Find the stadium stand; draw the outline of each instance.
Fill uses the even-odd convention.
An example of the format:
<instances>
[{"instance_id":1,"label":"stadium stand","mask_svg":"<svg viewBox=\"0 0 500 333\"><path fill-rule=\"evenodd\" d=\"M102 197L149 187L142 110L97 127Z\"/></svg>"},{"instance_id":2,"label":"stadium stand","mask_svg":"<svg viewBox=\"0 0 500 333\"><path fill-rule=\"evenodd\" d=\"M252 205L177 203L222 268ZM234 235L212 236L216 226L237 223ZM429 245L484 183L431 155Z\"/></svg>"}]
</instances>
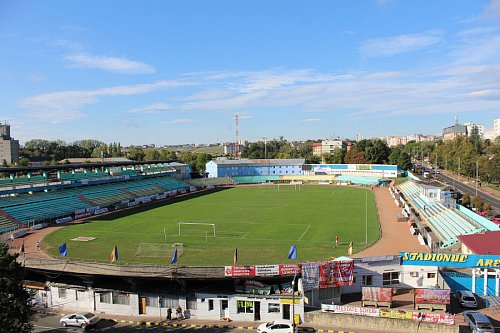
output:
<instances>
[{"instance_id":1,"label":"stadium stand","mask_svg":"<svg viewBox=\"0 0 500 333\"><path fill-rule=\"evenodd\" d=\"M428 202L421 194L421 188L412 181L408 181L398 186L400 191L404 196L409 204L411 204L421 217L432 229L439 237L441 241L441 248L445 249L459 242L457 237L461 235L473 234L491 230L492 225L482 224L467 216L456 209L446 207L440 202Z\"/></svg>"},{"instance_id":2,"label":"stadium stand","mask_svg":"<svg viewBox=\"0 0 500 333\"><path fill-rule=\"evenodd\" d=\"M278 181L280 180L280 176L238 176L232 177L231 177L235 184L253 184L271 182Z\"/></svg>"},{"instance_id":3,"label":"stadium stand","mask_svg":"<svg viewBox=\"0 0 500 333\"><path fill-rule=\"evenodd\" d=\"M0 233L7 232L18 228L19 226L8 218L6 216L0 215Z\"/></svg>"},{"instance_id":4,"label":"stadium stand","mask_svg":"<svg viewBox=\"0 0 500 333\"><path fill-rule=\"evenodd\" d=\"M0 207L5 213L21 223L29 225L72 215L75 211L97 206L104 207L113 205L126 200L132 200L138 197L159 194L169 191L183 189L187 189L191 186L184 182L168 177L151 178L139 179L91 186L79 187L48 192L43 192L32 194L23 194L16 196L4 196L0 201ZM4 229L12 227L5 221L0 219L0 228L0 232ZM104 173L96 174L103 177ZM82 174L75 176L79 177L86 174Z\"/></svg>"}]
</instances>

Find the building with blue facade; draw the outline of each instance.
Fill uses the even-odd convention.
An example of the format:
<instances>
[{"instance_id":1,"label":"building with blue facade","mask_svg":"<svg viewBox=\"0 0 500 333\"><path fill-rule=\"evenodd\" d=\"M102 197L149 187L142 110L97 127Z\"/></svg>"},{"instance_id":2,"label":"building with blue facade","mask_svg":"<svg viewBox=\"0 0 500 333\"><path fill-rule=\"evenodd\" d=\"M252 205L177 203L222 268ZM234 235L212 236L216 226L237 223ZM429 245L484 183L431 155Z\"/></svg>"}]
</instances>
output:
<instances>
[{"instance_id":1,"label":"building with blue facade","mask_svg":"<svg viewBox=\"0 0 500 333\"><path fill-rule=\"evenodd\" d=\"M344 176L367 177L394 178L403 176L405 171L396 165L370 164L308 164L303 166L303 175L321 175Z\"/></svg>"},{"instance_id":2,"label":"building with blue facade","mask_svg":"<svg viewBox=\"0 0 500 333\"><path fill-rule=\"evenodd\" d=\"M305 163L305 159L240 159L236 160L222 159L217 159L206 163L206 172L209 178L226 177L251 176L275 176L298 175L302 175L302 167Z\"/></svg>"}]
</instances>

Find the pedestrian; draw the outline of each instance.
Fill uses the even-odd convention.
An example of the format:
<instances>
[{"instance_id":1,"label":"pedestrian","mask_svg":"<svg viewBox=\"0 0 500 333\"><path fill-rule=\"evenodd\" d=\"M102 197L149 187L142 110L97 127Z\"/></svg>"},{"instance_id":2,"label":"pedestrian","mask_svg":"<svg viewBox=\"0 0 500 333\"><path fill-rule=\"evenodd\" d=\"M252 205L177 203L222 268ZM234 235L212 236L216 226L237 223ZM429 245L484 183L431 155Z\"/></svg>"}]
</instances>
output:
<instances>
[{"instance_id":1,"label":"pedestrian","mask_svg":"<svg viewBox=\"0 0 500 333\"><path fill-rule=\"evenodd\" d=\"M37 250L40 250L40 242L38 239L36 242L36 246Z\"/></svg>"},{"instance_id":2,"label":"pedestrian","mask_svg":"<svg viewBox=\"0 0 500 333\"><path fill-rule=\"evenodd\" d=\"M167 315L166 319L169 320L173 319L172 318L172 308L169 306L167 309Z\"/></svg>"},{"instance_id":3,"label":"pedestrian","mask_svg":"<svg viewBox=\"0 0 500 333\"><path fill-rule=\"evenodd\" d=\"M339 238L337 234L335 239L336 243L336 248L338 246L338 242Z\"/></svg>"},{"instance_id":4,"label":"pedestrian","mask_svg":"<svg viewBox=\"0 0 500 333\"><path fill-rule=\"evenodd\" d=\"M179 305L176 310L176 315L178 320L179 320L183 319L182 308L179 306L181 305Z\"/></svg>"}]
</instances>

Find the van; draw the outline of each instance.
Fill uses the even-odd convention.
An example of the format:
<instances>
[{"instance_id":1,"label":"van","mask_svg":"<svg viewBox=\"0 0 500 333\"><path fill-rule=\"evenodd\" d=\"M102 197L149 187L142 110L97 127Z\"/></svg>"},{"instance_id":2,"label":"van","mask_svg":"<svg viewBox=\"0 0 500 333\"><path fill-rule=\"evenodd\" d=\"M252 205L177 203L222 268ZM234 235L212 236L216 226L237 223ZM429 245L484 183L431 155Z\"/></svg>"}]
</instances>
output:
<instances>
[{"instance_id":1,"label":"van","mask_svg":"<svg viewBox=\"0 0 500 333\"><path fill-rule=\"evenodd\" d=\"M471 291L465 290L460 290L455 293L461 307L472 308L477 308L477 301L474 295Z\"/></svg>"}]
</instances>

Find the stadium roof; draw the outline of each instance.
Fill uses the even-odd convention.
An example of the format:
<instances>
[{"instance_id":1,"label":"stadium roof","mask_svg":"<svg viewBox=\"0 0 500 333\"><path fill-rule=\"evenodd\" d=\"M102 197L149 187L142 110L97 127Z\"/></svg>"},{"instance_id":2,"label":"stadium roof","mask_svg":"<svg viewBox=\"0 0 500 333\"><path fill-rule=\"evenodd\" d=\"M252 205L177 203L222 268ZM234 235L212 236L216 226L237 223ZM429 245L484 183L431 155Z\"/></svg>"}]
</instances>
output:
<instances>
[{"instance_id":1,"label":"stadium roof","mask_svg":"<svg viewBox=\"0 0 500 333\"><path fill-rule=\"evenodd\" d=\"M172 163L172 160L163 160L159 161L137 161L115 162L94 163L68 164L51 165L43 166L10 167L0 168L0 173L5 172L5 173L26 172L40 171L63 170L70 169L91 168L95 168L117 166L145 165L155 164L159 164Z\"/></svg>"},{"instance_id":2,"label":"stadium roof","mask_svg":"<svg viewBox=\"0 0 500 333\"><path fill-rule=\"evenodd\" d=\"M458 236L458 239L468 248L475 254L489 254L500 255L500 231L489 231L491 232L477 233L479 234L464 235Z\"/></svg>"},{"instance_id":3,"label":"stadium roof","mask_svg":"<svg viewBox=\"0 0 500 333\"><path fill-rule=\"evenodd\" d=\"M305 159L239 159L235 160L225 159L217 159L212 161L219 165L302 165L305 163Z\"/></svg>"}]
</instances>

